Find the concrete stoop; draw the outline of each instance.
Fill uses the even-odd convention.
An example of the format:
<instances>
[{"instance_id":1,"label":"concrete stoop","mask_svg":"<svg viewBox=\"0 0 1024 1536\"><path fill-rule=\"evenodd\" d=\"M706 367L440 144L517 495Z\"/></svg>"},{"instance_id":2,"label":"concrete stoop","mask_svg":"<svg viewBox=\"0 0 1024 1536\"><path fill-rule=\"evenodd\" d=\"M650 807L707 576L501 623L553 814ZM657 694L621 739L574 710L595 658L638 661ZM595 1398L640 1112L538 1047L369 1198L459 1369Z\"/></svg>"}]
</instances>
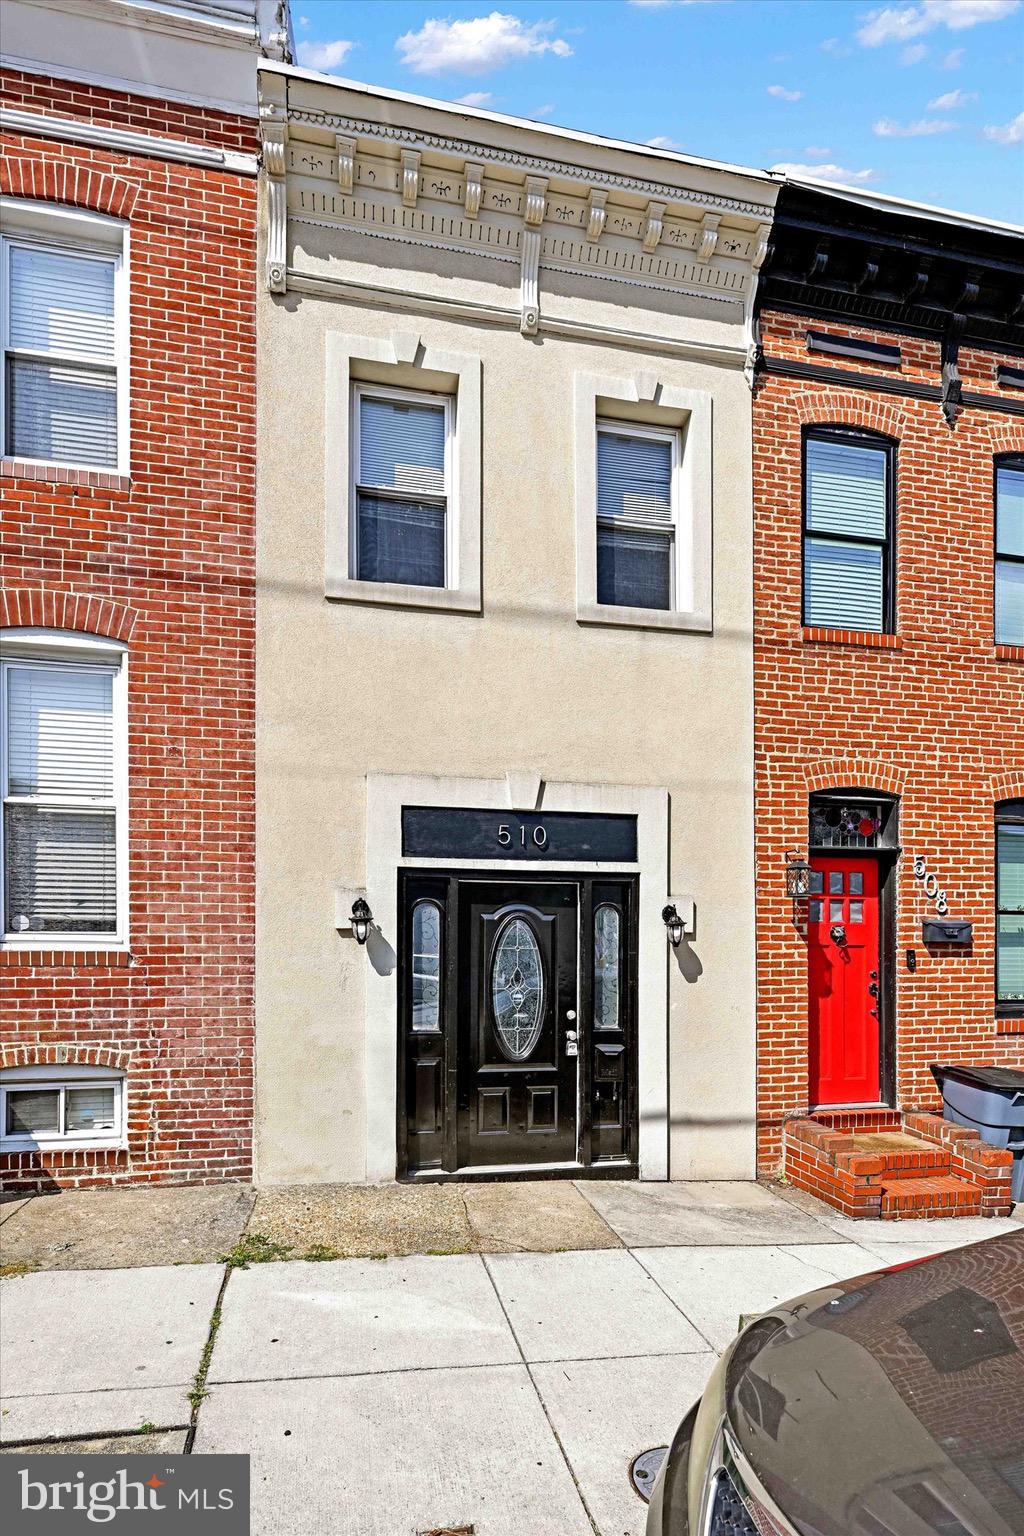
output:
<instances>
[{"instance_id":1,"label":"concrete stoop","mask_svg":"<svg viewBox=\"0 0 1024 1536\"><path fill-rule=\"evenodd\" d=\"M946 1121L939 1115L927 1112L886 1113L871 1124L862 1112L851 1112L845 1122L842 1111L829 1111L788 1122L785 1130L784 1163L787 1180L853 1218L893 1220L911 1217L1007 1216L1012 1208L1011 1191L1012 1153L985 1144L973 1130Z\"/></svg>"}]
</instances>

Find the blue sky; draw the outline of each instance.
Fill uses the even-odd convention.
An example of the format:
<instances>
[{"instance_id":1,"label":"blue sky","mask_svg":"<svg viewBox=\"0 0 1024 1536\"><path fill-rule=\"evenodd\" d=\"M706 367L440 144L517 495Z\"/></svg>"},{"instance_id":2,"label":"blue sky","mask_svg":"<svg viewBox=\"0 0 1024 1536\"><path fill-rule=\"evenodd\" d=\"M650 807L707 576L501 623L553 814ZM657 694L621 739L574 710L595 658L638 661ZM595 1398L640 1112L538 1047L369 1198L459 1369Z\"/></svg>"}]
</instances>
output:
<instances>
[{"instance_id":1,"label":"blue sky","mask_svg":"<svg viewBox=\"0 0 1024 1536\"><path fill-rule=\"evenodd\" d=\"M291 0L300 64L350 78L639 142L653 142L701 156L754 166L795 166L822 177L999 219L1024 223L1024 4L1017 0L707 0L517 0Z\"/></svg>"}]
</instances>

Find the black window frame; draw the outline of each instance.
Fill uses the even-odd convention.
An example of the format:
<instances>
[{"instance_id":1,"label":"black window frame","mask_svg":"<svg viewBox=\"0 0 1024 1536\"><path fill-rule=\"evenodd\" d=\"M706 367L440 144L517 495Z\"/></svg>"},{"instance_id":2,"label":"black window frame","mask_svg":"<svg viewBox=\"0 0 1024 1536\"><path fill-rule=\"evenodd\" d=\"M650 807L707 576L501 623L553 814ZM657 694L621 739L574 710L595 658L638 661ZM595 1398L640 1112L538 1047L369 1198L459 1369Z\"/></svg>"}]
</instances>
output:
<instances>
[{"instance_id":1,"label":"black window frame","mask_svg":"<svg viewBox=\"0 0 1024 1536\"><path fill-rule=\"evenodd\" d=\"M996 456L993 463L993 517L992 626L993 642L998 645L1024 645L1024 634L1017 640L1002 640L998 635L996 625L996 572L1000 563L1024 566L1024 555L1000 553L998 529L999 485L999 472L1003 469L1009 469L1024 474L1024 455L1012 453Z\"/></svg>"},{"instance_id":2,"label":"black window frame","mask_svg":"<svg viewBox=\"0 0 1024 1536\"><path fill-rule=\"evenodd\" d=\"M812 622L807 618L806 565L807 542L810 538L825 539L865 547L882 549L883 621L881 630L856 630L856 633L896 634L896 534L897 442L879 433L839 425L813 424L802 428L801 445L802 509L801 514L801 623L803 627L848 630L852 627L841 623ZM807 445L811 441L838 441L883 452L886 457L886 531L884 541L853 535L813 530L809 527L809 486Z\"/></svg>"},{"instance_id":3,"label":"black window frame","mask_svg":"<svg viewBox=\"0 0 1024 1536\"><path fill-rule=\"evenodd\" d=\"M1001 1000L999 996L998 951L998 918L1003 915L1016 915L1017 909L1001 908L999 902L998 830L1001 824L1024 826L1024 798L998 802L995 807L993 838L993 897L995 912L995 924L993 970L993 987L996 1019L1013 1019L1024 1018L1024 999Z\"/></svg>"}]
</instances>

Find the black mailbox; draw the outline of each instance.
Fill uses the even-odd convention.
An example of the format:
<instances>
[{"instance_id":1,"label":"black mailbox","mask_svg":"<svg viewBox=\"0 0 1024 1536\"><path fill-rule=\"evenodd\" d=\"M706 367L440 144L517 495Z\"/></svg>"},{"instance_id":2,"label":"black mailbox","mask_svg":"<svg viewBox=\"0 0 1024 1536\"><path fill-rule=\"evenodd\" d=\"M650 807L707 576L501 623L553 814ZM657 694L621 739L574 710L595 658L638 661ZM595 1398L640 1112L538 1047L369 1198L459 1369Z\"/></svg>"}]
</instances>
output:
<instances>
[{"instance_id":1,"label":"black mailbox","mask_svg":"<svg viewBox=\"0 0 1024 1536\"><path fill-rule=\"evenodd\" d=\"M968 921L949 919L924 919L922 925L924 943L968 945L973 941L973 924Z\"/></svg>"},{"instance_id":2,"label":"black mailbox","mask_svg":"<svg viewBox=\"0 0 1024 1536\"><path fill-rule=\"evenodd\" d=\"M621 1044L598 1043L595 1067L595 1077L601 1081L622 1081L624 1075L625 1047Z\"/></svg>"}]
</instances>

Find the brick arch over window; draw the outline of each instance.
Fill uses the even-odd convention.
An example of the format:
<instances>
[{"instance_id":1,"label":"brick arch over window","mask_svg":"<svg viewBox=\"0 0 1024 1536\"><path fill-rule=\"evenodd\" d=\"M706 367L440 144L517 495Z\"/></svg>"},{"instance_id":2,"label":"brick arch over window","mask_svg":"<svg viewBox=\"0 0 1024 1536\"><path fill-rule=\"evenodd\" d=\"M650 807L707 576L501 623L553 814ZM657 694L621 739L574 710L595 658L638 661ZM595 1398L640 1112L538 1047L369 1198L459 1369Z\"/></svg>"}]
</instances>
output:
<instances>
[{"instance_id":1,"label":"brick arch over window","mask_svg":"<svg viewBox=\"0 0 1024 1536\"><path fill-rule=\"evenodd\" d=\"M1024 425L1017 422L991 422L989 426L989 436L993 455L1024 454Z\"/></svg>"},{"instance_id":2,"label":"brick arch over window","mask_svg":"<svg viewBox=\"0 0 1024 1536\"><path fill-rule=\"evenodd\" d=\"M897 441L906 430L907 418L903 410L883 398L870 398L854 392L837 389L829 389L807 394L799 398L796 405L797 417L803 425L826 428L832 426L849 426L877 432Z\"/></svg>"},{"instance_id":3,"label":"brick arch over window","mask_svg":"<svg viewBox=\"0 0 1024 1536\"><path fill-rule=\"evenodd\" d=\"M61 1045L42 1046L27 1044L0 1048L0 1070L32 1066L92 1066L128 1072L131 1065L131 1052L111 1046Z\"/></svg>"},{"instance_id":4,"label":"brick arch over window","mask_svg":"<svg viewBox=\"0 0 1024 1536\"><path fill-rule=\"evenodd\" d=\"M993 802L997 803L1008 800L1024 799L1024 768L993 776L991 783Z\"/></svg>"},{"instance_id":5,"label":"brick arch over window","mask_svg":"<svg viewBox=\"0 0 1024 1536\"><path fill-rule=\"evenodd\" d=\"M898 766L871 759L853 759L841 761L824 761L807 765L804 771L806 787L809 793L837 789L856 789L862 792L877 791L901 796L904 785L904 773Z\"/></svg>"},{"instance_id":6,"label":"brick arch over window","mask_svg":"<svg viewBox=\"0 0 1024 1536\"><path fill-rule=\"evenodd\" d=\"M0 192L16 197L42 200L86 209L124 219L130 219L140 190L119 176L53 160L10 156L0 162Z\"/></svg>"},{"instance_id":7,"label":"brick arch over window","mask_svg":"<svg viewBox=\"0 0 1024 1536\"><path fill-rule=\"evenodd\" d=\"M127 643L130 639L138 617L137 611L111 599L45 589L20 589L4 588L0 593L0 628L42 627L95 634Z\"/></svg>"}]
</instances>

